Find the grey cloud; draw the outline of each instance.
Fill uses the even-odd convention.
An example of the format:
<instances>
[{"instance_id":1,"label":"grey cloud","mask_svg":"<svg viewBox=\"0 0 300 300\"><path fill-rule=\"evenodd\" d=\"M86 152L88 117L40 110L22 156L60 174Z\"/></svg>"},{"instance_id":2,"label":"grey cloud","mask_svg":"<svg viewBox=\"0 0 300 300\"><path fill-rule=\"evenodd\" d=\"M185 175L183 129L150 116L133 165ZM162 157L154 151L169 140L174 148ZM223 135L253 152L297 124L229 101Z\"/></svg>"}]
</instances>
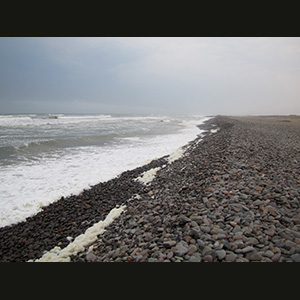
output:
<instances>
[{"instance_id":1,"label":"grey cloud","mask_svg":"<svg viewBox=\"0 0 300 300\"><path fill-rule=\"evenodd\" d=\"M30 110L56 111L85 112L119 112L225 114L277 114L300 113L299 89L300 71L300 38L164 38L0 38L0 112L22 112Z\"/></svg>"}]
</instances>

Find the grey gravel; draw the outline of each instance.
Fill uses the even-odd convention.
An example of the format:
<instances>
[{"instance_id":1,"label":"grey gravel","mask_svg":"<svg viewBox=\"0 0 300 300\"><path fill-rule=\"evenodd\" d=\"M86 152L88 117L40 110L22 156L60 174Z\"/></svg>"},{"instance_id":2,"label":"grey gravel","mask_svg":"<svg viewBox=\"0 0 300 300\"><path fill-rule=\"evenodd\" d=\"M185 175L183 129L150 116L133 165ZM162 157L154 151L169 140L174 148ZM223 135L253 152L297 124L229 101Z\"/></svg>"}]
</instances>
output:
<instances>
[{"instance_id":1,"label":"grey gravel","mask_svg":"<svg viewBox=\"0 0 300 300\"><path fill-rule=\"evenodd\" d=\"M299 261L300 253L300 180L300 126L291 122L269 121L269 119L233 118L218 116L207 122L206 129L214 124L221 129L215 134L207 133L202 140L197 139L186 147L186 153L184 157L161 169L152 183L143 190L140 201L131 201L128 205L127 212L111 225L104 235L106 239L121 235L119 244L105 242L101 238L94 246L99 253L114 251L124 244L133 247L144 243L141 249L149 249L140 260L148 261L152 256L159 261L217 262L256 262L260 261L271 262ZM142 216L144 223L132 225L125 217L129 212L131 216L130 221L137 223ZM131 261L136 261L138 253L133 256L126 252ZM130 234L124 233L124 228L137 230ZM79 261L85 256L79 255L72 260ZM151 238L146 241L144 236L150 233ZM111 257L102 261L114 261Z\"/></svg>"},{"instance_id":2,"label":"grey gravel","mask_svg":"<svg viewBox=\"0 0 300 300\"><path fill-rule=\"evenodd\" d=\"M169 164L166 157L155 160L140 168L125 172L113 180L96 186L79 195L62 199L45 209L38 215L17 226L0 228L0 261L25 261L31 258L38 258L46 251L59 244L62 248L68 244L67 236L75 238L96 222L103 220L110 210L117 205L126 204L126 210L98 237L97 241L78 254L71 257L71 261L78 262L300 262L300 123L296 117L290 116L290 122L282 122L281 117L274 119L268 118L216 116L201 126L206 132L184 147L185 153L183 157ZM153 181L148 186L134 180L144 172L155 167L161 167ZM210 133L210 128L221 128L215 133Z\"/></svg>"}]
</instances>

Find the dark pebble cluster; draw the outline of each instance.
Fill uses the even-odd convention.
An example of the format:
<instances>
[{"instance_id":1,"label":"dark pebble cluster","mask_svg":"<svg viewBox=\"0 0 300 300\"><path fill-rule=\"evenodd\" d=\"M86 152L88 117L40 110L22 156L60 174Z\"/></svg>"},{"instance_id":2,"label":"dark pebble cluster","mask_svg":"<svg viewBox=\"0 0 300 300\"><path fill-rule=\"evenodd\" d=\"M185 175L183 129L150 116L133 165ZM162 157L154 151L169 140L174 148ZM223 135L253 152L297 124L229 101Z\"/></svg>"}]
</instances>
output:
<instances>
[{"instance_id":1,"label":"dark pebble cluster","mask_svg":"<svg viewBox=\"0 0 300 300\"><path fill-rule=\"evenodd\" d=\"M31 258L40 258L44 252L60 244L62 248L68 244L67 236L75 237L106 216L115 205L126 204L126 210L100 235L94 244L71 258L72 262L253 262L300 262L300 130L299 123L275 121L270 122L263 120L217 116L208 121L200 128L208 130L188 145L183 157L169 164L166 157L153 161L146 166L122 173L119 177L95 186L79 195L59 200L47 207L40 213L24 222L11 226L0 228L0 253L1 261L25 261ZM134 180L146 170L162 166L153 181L146 185ZM211 133L210 129L220 129L215 133Z\"/></svg>"}]
</instances>

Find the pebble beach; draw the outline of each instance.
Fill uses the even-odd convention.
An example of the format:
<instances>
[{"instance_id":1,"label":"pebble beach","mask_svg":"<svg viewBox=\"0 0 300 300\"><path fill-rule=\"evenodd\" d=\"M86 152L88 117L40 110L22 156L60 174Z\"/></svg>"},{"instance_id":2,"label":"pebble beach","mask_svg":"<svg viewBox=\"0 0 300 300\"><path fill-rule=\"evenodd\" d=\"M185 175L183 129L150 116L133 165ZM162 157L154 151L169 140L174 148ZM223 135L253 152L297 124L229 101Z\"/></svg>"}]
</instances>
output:
<instances>
[{"instance_id":1,"label":"pebble beach","mask_svg":"<svg viewBox=\"0 0 300 300\"><path fill-rule=\"evenodd\" d=\"M124 172L117 177L106 182L100 183L79 194L64 198L45 207L39 213L23 222L10 226L0 228L0 262L52 261L91 262L300 262L300 116L264 116L256 117L216 116L205 122L200 128L205 131L194 140L172 155L159 158L141 167Z\"/></svg>"}]
</instances>

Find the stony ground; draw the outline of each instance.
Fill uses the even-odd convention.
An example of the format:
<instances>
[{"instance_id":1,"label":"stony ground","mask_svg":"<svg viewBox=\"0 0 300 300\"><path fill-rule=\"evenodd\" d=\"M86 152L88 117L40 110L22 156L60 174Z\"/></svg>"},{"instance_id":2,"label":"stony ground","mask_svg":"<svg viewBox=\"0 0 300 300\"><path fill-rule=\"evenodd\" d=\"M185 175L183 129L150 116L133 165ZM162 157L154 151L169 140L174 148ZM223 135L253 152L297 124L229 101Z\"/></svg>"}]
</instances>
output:
<instances>
[{"instance_id":1,"label":"stony ground","mask_svg":"<svg viewBox=\"0 0 300 300\"><path fill-rule=\"evenodd\" d=\"M118 177L103 183L98 184L80 194L61 199L44 208L43 211L32 217L27 218L26 221L10 226L0 228L0 262L23 262L32 259L36 259L41 257L45 251L49 251L56 246L63 248L69 244L69 237L74 238L83 233L95 223L105 219L106 215L117 205L121 205L125 200L130 198L134 194L140 192L144 187L131 180L137 177L146 170L160 166L165 161L161 159L153 161L147 165L123 173Z\"/></svg>"},{"instance_id":2,"label":"stony ground","mask_svg":"<svg viewBox=\"0 0 300 300\"><path fill-rule=\"evenodd\" d=\"M154 262L241 262L258 261L269 262L300 261L300 166L300 124L298 119L266 118L239 118L217 117L212 121L221 130L205 137L202 141L196 140L189 148L184 157L161 169L152 183L139 192L140 199L135 199L127 202L127 210L113 223L108 228L95 244L83 253L72 257L72 261L92 261L107 262L111 261Z\"/></svg>"},{"instance_id":3,"label":"stony ground","mask_svg":"<svg viewBox=\"0 0 300 300\"><path fill-rule=\"evenodd\" d=\"M87 261L96 262L122 261L129 262L211 262L223 261L234 262L262 261L269 262L300 261L300 122L298 117L285 117L243 118L218 116L208 121L203 128L210 129L221 128L215 133L207 133L202 139L198 138L189 145L183 157L169 164L162 158L140 168L123 173L117 178L95 186L79 195L59 200L46 208L40 213L24 222L11 226L0 228L0 261L25 261L31 258L40 258L43 253L58 245L65 247L69 242L66 238L70 236L75 237L100 220L104 219L108 212L117 205L126 204L126 211L110 225L94 244L70 259L75 262ZM135 179L145 171L166 165L158 171L154 180L146 186Z\"/></svg>"}]
</instances>

